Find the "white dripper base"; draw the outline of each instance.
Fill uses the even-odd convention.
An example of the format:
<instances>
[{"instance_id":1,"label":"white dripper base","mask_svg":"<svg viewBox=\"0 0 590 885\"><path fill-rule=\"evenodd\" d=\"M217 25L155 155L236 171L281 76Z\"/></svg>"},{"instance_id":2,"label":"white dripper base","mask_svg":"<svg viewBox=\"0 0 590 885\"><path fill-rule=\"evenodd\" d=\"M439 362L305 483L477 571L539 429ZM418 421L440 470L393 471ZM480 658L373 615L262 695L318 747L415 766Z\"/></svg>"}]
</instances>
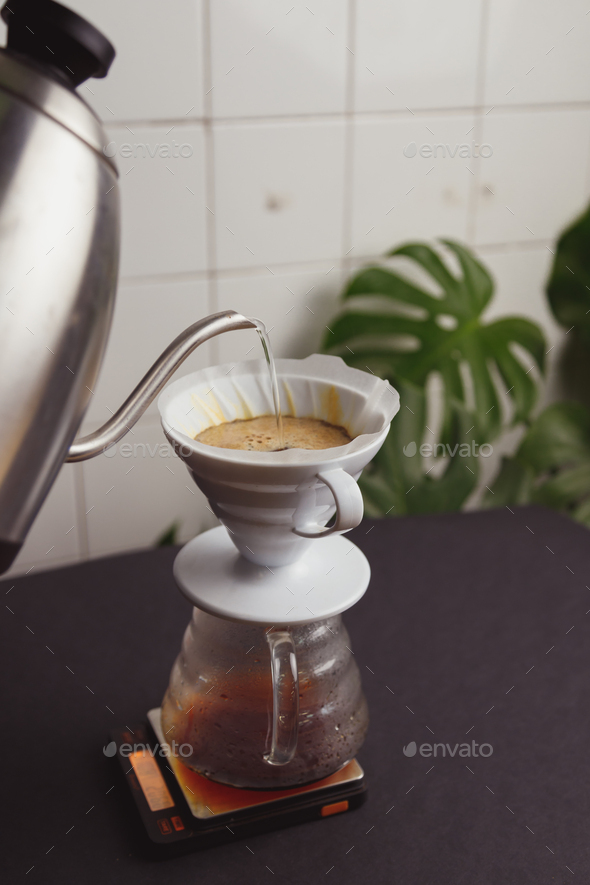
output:
<instances>
[{"instance_id":1,"label":"white dripper base","mask_svg":"<svg viewBox=\"0 0 590 885\"><path fill-rule=\"evenodd\" d=\"M217 527L200 535L185 545L175 559L173 573L180 590L191 603L207 613L231 620L279 626L309 623L330 618L350 608L364 595L370 581L370 565L361 550L342 535L331 535L312 545L302 558L289 565L271 568L250 562L240 555L231 541L224 527Z\"/></svg>"}]
</instances>

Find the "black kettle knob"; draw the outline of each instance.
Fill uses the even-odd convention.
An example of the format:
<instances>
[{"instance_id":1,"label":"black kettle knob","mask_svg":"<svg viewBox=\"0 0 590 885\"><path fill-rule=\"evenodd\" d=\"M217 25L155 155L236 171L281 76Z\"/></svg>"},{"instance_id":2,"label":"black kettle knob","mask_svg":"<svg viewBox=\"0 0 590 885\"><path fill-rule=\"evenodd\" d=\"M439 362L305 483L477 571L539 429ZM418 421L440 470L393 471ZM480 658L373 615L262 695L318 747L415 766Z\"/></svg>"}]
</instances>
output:
<instances>
[{"instance_id":1,"label":"black kettle knob","mask_svg":"<svg viewBox=\"0 0 590 885\"><path fill-rule=\"evenodd\" d=\"M37 63L59 72L61 80L66 79L68 85L74 88L90 77L104 78L115 56L115 50L111 43L92 25L79 15L54 0L7 0L1 11L1 15L8 27L7 50L24 56Z\"/></svg>"}]
</instances>

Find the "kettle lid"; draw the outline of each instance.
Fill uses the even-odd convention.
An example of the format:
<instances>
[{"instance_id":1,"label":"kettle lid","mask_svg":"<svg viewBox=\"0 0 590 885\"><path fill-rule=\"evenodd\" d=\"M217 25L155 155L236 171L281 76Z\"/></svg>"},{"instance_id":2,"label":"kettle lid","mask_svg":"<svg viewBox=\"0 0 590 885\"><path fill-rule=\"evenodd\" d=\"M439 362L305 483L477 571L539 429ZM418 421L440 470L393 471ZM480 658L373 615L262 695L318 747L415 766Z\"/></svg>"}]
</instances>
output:
<instances>
[{"instance_id":1,"label":"kettle lid","mask_svg":"<svg viewBox=\"0 0 590 885\"><path fill-rule=\"evenodd\" d=\"M104 78L115 56L115 49L103 34L82 17L54 0L7 0L1 11L1 15L8 27L7 50L16 53L48 68L50 74L58 73L60 81L74 89L89 77Z\"/></svg>"}]
</instances>

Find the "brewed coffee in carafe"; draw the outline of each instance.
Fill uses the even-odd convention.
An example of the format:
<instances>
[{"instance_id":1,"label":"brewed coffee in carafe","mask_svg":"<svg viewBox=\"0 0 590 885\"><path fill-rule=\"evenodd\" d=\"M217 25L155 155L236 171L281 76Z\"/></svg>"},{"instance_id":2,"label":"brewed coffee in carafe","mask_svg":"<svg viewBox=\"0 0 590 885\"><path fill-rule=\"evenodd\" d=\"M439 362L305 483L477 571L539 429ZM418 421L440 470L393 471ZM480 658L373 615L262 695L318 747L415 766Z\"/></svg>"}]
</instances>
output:
<instances>
[{"instance_id":1,"label":"brewed coffee in carafe","mask_svg":"<svg viewBox=\"0 0 590 885\"><path fill-rule=\"evenodd\" d=\"M195 609L174 667L162 709L162 728L169 740L191 745L193 752L182 759L185 765L216 781L242 788L272 789L303 784L326 777L353 758L363 742L368 725L368 712L358 668L350 651L350 639L339 615L320 622L294 626L289 629L293 649L286 649L285 673L273 655L273 634L288 632L263 625L233 623ZM273 716L275 712L285 733L273 748ZM294 737L288 722L297 716ZM273 764L273 750L279 764ZM284 761L291 750L291 760Z\"/></svg>"}]
</instances>

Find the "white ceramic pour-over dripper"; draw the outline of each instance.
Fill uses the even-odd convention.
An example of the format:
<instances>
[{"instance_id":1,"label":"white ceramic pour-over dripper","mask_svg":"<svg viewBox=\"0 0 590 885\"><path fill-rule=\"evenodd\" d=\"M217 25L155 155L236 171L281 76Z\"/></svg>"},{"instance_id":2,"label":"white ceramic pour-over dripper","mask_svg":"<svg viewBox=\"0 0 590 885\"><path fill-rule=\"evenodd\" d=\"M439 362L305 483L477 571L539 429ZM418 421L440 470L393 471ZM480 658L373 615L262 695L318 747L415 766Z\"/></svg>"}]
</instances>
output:
<instances>
[{"instance_id":1,"label":"white ceramic pour-over dripper","mask_svg":"<svg viewBox=\"0 0 590 885\"><path fill-rule=\"evenodd\" d=\"M284 415L319 418L346 428L353 439L347 445L321 450L290 449L276 452L258 452L225 449L201 444L193 438L208 427L226 421L245 419L274 412L266 362L255 360L209 368L180 379L167 388L158 401L164 432L210 502L213 511L230 533L231 540L246 559L262 565L279 566L295 562L316 538L349 530L359 524L363 513L362 497L355 480L381 447L399 405L399 395L388 383L368 373L349 368L339 357L315 355L303 360L276 360L281 406ZM324 526L336 510L336 520L329 529Z\"/></svg>"},{"instance_id":2,"label":"white ceramic pour-over dripper","mask_svg":"<svg viewBox=\"0 0 590 885\"><path fill-rule=\"evenodd\" d=\"M174 726L194 750L190 766L211 778L237 787L258 788L290 787L327 776L357 753L366 732L366 708L358 671L338 616L361 598L369 583L370 567L363 553L340 534L359 524L364 510L356 479L383 443L400 399L387 382L346 366L340 358L316 355L305 360L277 360L282 414L320 418L345 427L353 438L348 445L322 450L293 449L268 453L224 449L201 444L193 438L210 425L273 413L268 370L263 360L216 367L188 376L170 386L158 401L164 430L229 534L220 527L193 538L176 557L173 571L179 587L196 608L163 705L162 723L165 734ZM203 711L216 702L212 688L223 685L222 703L209 721ZM240 756L227 750L242 727L245 734ZM309 645L314 636L319 646L317 667L310 666ZM201 713L196 730L191 730L189 715L197 707ZM272 727L269 731L268 689L272 691ZM212 677L201 661L216 661ZM338 648L343 653L344 670L336 662ZM223 661L223 650L228 649L230 662ZM335 512L334 526L324 526ZM260 652L246 657L259 644ZM268 645L270 669L264 651Z\"/></svg>"}]
</instances>

